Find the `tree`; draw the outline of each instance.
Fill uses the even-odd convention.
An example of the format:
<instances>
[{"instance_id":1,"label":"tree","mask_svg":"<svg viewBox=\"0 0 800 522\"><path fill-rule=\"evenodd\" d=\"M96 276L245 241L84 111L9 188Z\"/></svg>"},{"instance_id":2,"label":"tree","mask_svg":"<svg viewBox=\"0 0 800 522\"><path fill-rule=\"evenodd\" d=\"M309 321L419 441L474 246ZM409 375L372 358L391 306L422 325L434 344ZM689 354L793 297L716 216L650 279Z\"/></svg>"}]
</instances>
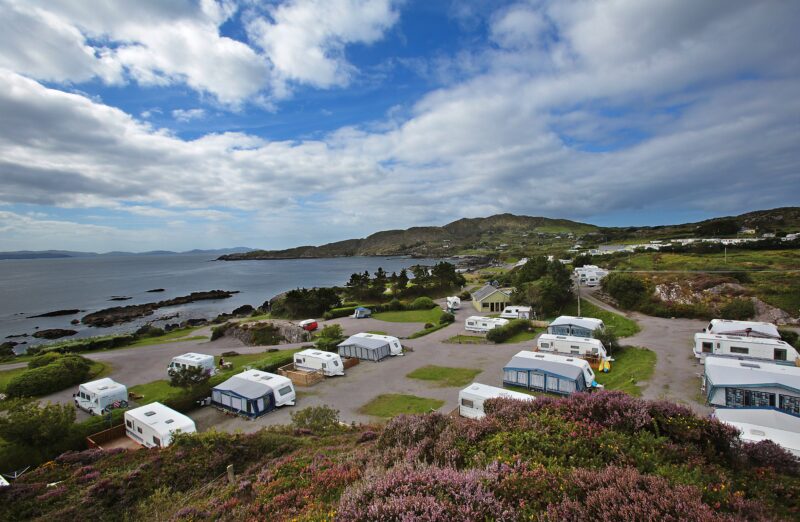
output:
<instances>
[{"instance_id":1,"label":"tree","mask_svg":"<svg viewBox=\"0 0 800 522\"><path fill-rule=\"evenodd\" d=\"M414 284L422 287L426 286L430 279L430 276L428 272L428 268L420 265L414 265L411 270L414 277Z\"/></svg>"},{"instance_id":2,"label":"tree","mask_svg":"<svg viewBox=\"0 0 800 522\"><path fill-rule=\"evenodd\" d=\"M337 324L332 324L324 327L320 332L315 344L318 350L333 352L337 351L338 344L344 340L344 334L341 325Z\"/></svg>"},{"instance_id":3,"label":"tree","mask_svg":"<svg viewBox=\"0 0 800 522\"><path fill-rule=\"evenodd\" d=\"M608 355L611 355L617 351L620 347L616 334L609 329L599 329L594 330L592 336L596 339L600 340L603 345L606 349Z\"/></svg>"},{"instance_id":4,"label":"tree","mask_svg":"<svg viewBox=\"0 0 800 522\"><path fill-rule=\"evenodd\" d=\"M592 256L588 253L584 253L574 257L572 264L574 268L577 268L592 264Z\"/></svg>"},{"instance_id":5,"label":"tree","mask_svg":"<svg viewBox=\"0 0 800 522\"><path fill-rule=\"evenodd\" d=\"M398 275L396 284L397 288L401 290L406 288L408 284L409 280L408 273L404 267Z\"/></svg>"},{"instance_id":6,"label":"tree","mask_svg":"<svg viewBox=\"0 0 800 522\"><path fill-rule=\"evenodd\" d=\"M189 366L178 370L172 370L170 373L170 386L184 388L192 388L207 382L210 377L210 373L204 368L197 366Z\"/></svg>"},{"instance_id":7,"label":"tree","mask_svg":"<svg viewBox=\"0 0 800 522\"><path fill-rule=\"evenodd\" d=\"M41 406L35 402L15 405L5 415L0 417L0 432L5 440L27 446L36 447L43 447L62 441L69 433L75 420L75 410L72 405L48 404Z\"/></svg>"},{"instance_id":8,"label":"tree","mask_svg":"<svg viewBox=\"0 0 800 522\"><path fill-rule=\"evenodd\" d=\"M616 273L611 273L602 279L601 283L602 289L617 301L622 308L632 309L640 305L646 296L647 290L643 281L638 277L632 274Z\"/></svg>"},{"instance_id":9,"label":"tree","mask_svg":"<svg viewBox=\"0 0 800 522\"><path fill-rule=\"evenodd\" d=\"M543 256L535 256L530 259L516 271L515 283L518 287L525 283L535 281L542 277L546 273L548 264L547 258Z\"/></svg>"},{"instance_id":10,"label":"tree","mask_svg":"<svg viewBox=\"0 0 800 522\"><path fill-rule=\"evenodd\" d=\"M385 291L388 282L388 278L386 272L380 266L375 273L372 281L371 286L382 293Z\"/></svg>"},{"instance_id":11,"label":"tree","mask_svg":"<svg viewBox=\"0 0 800 522\"><path fill-rule=\"evenodd\" d=\"M339 431L342 427L339 422L339 411L330 407L325 405L308 407L291 414L292 424L296 429L306 429L311 431L316 434L324 434Z\"/></svg>"}]
</instances>

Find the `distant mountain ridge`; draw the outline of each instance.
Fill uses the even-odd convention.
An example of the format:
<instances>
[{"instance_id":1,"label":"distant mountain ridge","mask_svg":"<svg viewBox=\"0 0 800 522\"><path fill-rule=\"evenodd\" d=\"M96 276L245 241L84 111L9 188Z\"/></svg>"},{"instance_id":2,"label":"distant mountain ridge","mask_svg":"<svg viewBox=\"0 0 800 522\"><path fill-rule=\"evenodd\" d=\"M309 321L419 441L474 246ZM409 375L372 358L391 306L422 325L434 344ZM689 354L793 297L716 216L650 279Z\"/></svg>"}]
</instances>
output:
<instances>
[{"instance_id":1,"label":"distant mountain ridge","mask_svg":"<svg viewBox=\"0 0 800 522\"><path fill-rule=\"evenodd\" d=\"M219 255L237 253L244 253L254 250L247 247L234 247L232 248L203 250L197 249L188 251L178 252L162 250L150 251L137 253L120 251L114 251L103 253L59 250L31 251L27 250L17 251L0 252L0 260L48 259L69 258L104 257L129 256L146 256L169 255L200 254Z\"/></svg>"}]
</instances>

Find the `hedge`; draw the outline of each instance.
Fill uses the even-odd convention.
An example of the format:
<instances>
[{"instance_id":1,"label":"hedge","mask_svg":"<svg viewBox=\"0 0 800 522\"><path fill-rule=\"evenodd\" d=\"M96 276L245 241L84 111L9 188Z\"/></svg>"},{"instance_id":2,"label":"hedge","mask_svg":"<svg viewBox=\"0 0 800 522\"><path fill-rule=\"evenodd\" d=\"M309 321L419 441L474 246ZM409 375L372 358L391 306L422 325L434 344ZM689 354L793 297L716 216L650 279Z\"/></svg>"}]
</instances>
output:
<instances>
[{"instance_id":1,"label":"hedge","mask_svg":"<svg viewBox=\"0 0 800 522\"><path fill-rule=\"evenodd\" d=\"M334 308L328 311L323 314L323 319L327 320L344 317L352 315L355 311L355 306L351 307Z\"/></svg>"},{"instance_id":2,"label":"hedge","mask_svg":"<svg viewBox=\"0 0 800 522\"><path fill-rule=\"evenodd\" d=\"M520 332L527 331L531 326L530 321L523 319L516 319L510 321L508 324L489 330L486 335L486 339L495 343L500 343L504 342Z\"/></svg>"},{"instance_id":3,"label":"hedge","mask_svg":"<svg viewBox=\"0 0 800 522\"><path fill-rule=\"evenodd\" d=\"M59 357L47 365L29 369L17 376L11 379L6 388L6 393L11 397L29 397L46 395L85 381L90 372L91 362L82 357L73 355Z\"/></svg>"}]
</instances>

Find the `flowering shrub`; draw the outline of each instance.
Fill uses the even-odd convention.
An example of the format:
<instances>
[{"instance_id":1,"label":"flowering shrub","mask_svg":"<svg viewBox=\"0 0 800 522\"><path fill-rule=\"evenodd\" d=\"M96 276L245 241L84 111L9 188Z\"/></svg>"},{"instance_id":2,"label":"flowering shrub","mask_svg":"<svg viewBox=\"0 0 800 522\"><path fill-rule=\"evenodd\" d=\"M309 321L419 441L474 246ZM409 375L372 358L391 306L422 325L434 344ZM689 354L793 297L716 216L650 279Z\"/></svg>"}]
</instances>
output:
<instances>
[{"instance_id":1,"label":"flowering shrub","mask_svg":"<svg viewBox=\"0 0 800 522\"><path fill-rule=\"evenodd\" d=\"M753 466L773 468L777 473L782 473L796 477L800 476L800 459L787 451L770 440L766 440L755 443L743 443L741 447L742 452L746 459L748 464Z\"/></svg>"}]
</instances>

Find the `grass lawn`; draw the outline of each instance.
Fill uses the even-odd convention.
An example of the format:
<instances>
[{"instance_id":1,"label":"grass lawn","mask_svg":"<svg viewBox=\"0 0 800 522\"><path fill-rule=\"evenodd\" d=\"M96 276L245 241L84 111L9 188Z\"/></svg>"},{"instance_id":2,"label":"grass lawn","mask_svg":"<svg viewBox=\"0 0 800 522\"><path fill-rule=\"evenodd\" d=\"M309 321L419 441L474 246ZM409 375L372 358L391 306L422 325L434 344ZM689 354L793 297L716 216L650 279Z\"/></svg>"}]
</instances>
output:
<instances>
[{"instance_id":1,"label":"grass lawn","mask_svg":"<svg viewBox=\"0 0 800 522\"><path fill-rule=\"evenodd\" d=\"M500 344L509 344L525 342L534 340L538 334L544 330L542 329L535 329L532 331L525 331L519 332Z\"/></svg>"},{"instance_id":2,"label":"grass lawn","mask_svg":"<svg viewBox=\"0 0 800 522\"><path fill-rule=\"evenodd\" d=\"M27 367L20 368L11 370L0 371L0 392L5 392L5 389L9 382L16 376L21 374L27 370Z\"/></svg>"},{"instance_id":3,"label":"grass lawn","mask_svg":"<svg viewBox=\"0 0 800 522\"><path fill-rule=\"evenodd\" d=\"M438 324L434 323L432 327L418 331L409 336L410 339L415 339L429 334L444 328L454 323L450 323Z\"/></svg>"},{"instance_id":4,"label":"grass lawn","mask_svg":"<svg viewBox=\"0 0 800 522\"><path fill-rule=\"evenodd\" d=\"M584 299L581 299L581 316L586 317L597 318L603 321L607 329L611 330L620 338L634 335L640 331L638 324L634 321L621 315L606 310L598 307ZM577 303L571 303L562 311L563 315L568 315L577 316Z\"/></svg>"},{"instance_id":5,"label":"grass lawn","mask_svg":"<svg viewBox=\"0 0 800 522\"><path fill-rule=\"evenodd\" d=\"M465 335L457 335L448 339L444 342L456 344L488 344L488 341L483 336Z\"/></svg>"},{"instance_id":6,"label":"grass lawn","mask_svg":"<svg viewBox=\"0 0 800 522\"><path fill-rule=\"evenodd\" d=\"M425 413L439 408L444 405L444 401L404 394L383 394L378 396L360 408L359 412L366 415L388 418L403 414L414 414Z\"/></svg>"},{"instance_id":7,"label":"grass lawn","mask_svg":"<svg viewBox=\"0 0 800 522\"><path fill-rule=\"evenodd\" d=\"M619 390L637 397L641 396L642 390L638 383L646 381L652 376L656 362L656 353L645 348L625 346L613 354L614 361L609 373L595 372L597 382L604 385L607 390Z\"/></svg>"},{"instance_id":8,"label":"grass lawn","mask_svg":"<svg viewBox=\"0 0 800 522\"><path fill-rule=\"evenodd\" d=\"M389 311L373 314L372 318L383 321L392 322L405 322L428 323L437 324L442 313L442 309L438 307L426 310Z\"/></svg>"},{"instance_id":9,"label":"grass lawn","mask_svg":"<svg viewBox=\"0 0 800 522\"><path fill-rule=\"evenodd\" d=\"M427 365L419 368L406 375L409 378L436 382L439 387L462 387L473 382L474 378L483 371L479 369Z\"/></svg>"},{"instance_id":10,"label":"grass lawn","mask_svg":"<svg viewBox=\"0 0 800 522\"><path fill-rule=\"evenodd\" d=\"M206 336L196 336L186 337L190 334L202 327L191 327L171 331L161 336L144 338L122 348L131 348L176 342L181 342L193 340L205 340L209 338Z\"/></svg>"},{"instance_id":11,"label":"grass lawn","mask_svg":"<svg viewBox=\"0 0 800 522\"><path fill-rule=\"evenodd\" d=\"M376 335L388 335L387 332L378 330L374 330L366 332L368 333Z\"/></svg>"}]
</instances>

